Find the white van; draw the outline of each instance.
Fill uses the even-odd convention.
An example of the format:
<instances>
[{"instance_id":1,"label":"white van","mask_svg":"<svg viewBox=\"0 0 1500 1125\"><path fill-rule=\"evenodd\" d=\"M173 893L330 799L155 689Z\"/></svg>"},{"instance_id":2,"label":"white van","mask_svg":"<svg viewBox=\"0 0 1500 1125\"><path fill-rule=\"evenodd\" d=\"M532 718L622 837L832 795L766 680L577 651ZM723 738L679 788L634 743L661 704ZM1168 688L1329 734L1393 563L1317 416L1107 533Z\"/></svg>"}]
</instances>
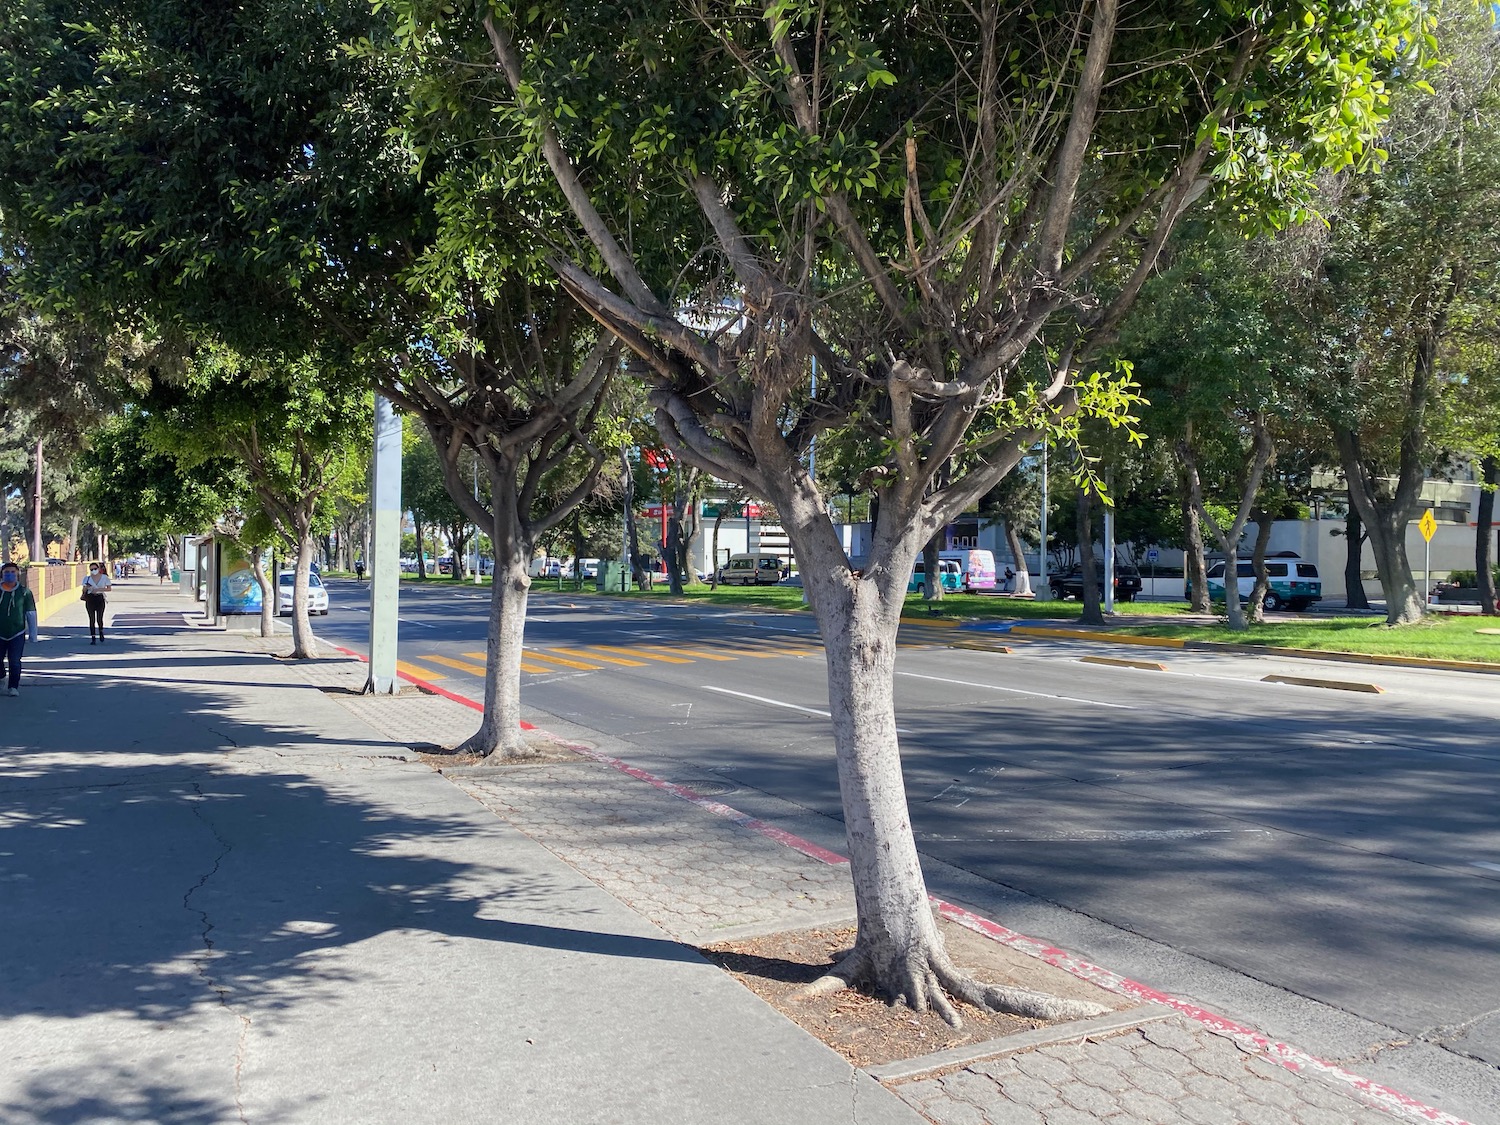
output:
<instances>
[{"instance_id":1,"label":"white van","mask_svg":"<svg viewBox=\"0 0 1500 1125\"><path fill-rule=\"evenodd\" d=\"M989 550L975 549L941 551L939 555L940 560L952 560L959 564L962 574L962 588L964 592L971 593L980 590L996 590L996 574L993 554Z\"/></svg>"},{"instance_id":2,"label":"white van","mask_svg":"<svg viewBox=\"0 0 1500 1125\"><path fill-rule=\"evenodd\" d=\"M725 585L774 585L781 580L787 562L782 556L766 553L733 554L719 571L719 581Z\"/></svg>"},{"instance_id":3,"label":"white van","mask_svg":"<svg viewBox=\"0 0 1500 1125\"><path fill-rule=\"evenodd\" d=\"M1264 610L1273 611L1286 607L1300 612L1321 600L1321 579L1317 566L1292 553L1283 553L1266 558L1266 567L1269 583L1263 604ZM1206 574L1208 590L1211 600L1224 600L1226 588L1224 559L1209 566ZM1252 561L1239 560L1237 568L1239 598L1243 601L1248 599L1254 587L1255 575Z\"/></svg>"}]
</instances>

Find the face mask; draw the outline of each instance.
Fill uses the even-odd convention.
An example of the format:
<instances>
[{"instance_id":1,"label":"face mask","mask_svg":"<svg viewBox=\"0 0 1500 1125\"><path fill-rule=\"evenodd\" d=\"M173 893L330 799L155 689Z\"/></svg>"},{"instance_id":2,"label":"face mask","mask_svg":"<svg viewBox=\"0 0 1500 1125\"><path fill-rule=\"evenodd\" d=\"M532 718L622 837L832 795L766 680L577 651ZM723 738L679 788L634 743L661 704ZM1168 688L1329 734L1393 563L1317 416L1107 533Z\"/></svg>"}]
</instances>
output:
<instances>
[{"instance_id":1,"label":"face mask","mask_svg":"<svg viewBox=\"0 0 1500 1125\"><path fill-rule=\"evenodd\" d=\"M8 590L13 590L19 585L19 575L14 573L7 573L0 577L0 586Z\"/></svg>"}]
</instances>

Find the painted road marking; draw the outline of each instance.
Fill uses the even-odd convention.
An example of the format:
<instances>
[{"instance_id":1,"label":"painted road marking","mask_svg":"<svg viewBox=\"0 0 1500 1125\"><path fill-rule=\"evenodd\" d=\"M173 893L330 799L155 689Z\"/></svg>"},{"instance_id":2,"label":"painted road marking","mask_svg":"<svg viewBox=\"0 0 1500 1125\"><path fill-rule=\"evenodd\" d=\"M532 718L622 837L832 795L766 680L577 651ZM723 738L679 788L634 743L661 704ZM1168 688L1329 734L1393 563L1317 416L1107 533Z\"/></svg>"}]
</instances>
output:
<instances>
[{"instance_id":1,"label":"painted road marking","mask_svg":"<svg viewBox=\"0 0 1500 1125\"><path fill-rule=\"evenodd\" d=\"M741 692L708 685L704 685L703 690L729 695L777 707L794 710L830 719L832 714L828 711L811 708ZM906 728L895 727L896 732L900 734L912 734L916 732Z\"/></svg>"},{"instance_id":2,"label":"painted road marking","mask_svg":"<svg viewBox=\"0 0 1500 1125\"><path fill-rule=\"evenodd\" d=\"M601 670L601 665L574 660L559 656L553 656L546 652L533 649L524 649L525 656L531 659L579 670L592 671Z\"/></svg>"},{"instance_id":3,"label":"painted road marking","mask_svg":"<svg viewBox=\"0 0 1500 1125\"><path fill-rule=\"evenodd\" d=\"M646 662L627 658L601 655L596 652L554 646L553 651L590 660L599 660L616 665L634 667L644 667L648 666Z\"/></svg>"},{"instance_id":4,"label":"painted road marking","mask_svg":"<svg viewBox=\"0 0 1500 1125\"><path fill-rule=\"evenodd\" d=\"M955 680L945 677L924 675L915 673L898 671L896 675L959 686L963 686L1011 693L1034 697L1087 704L1115 709L1134 710L1139 708L1133 706L1041 692L1036 692L990 684L985 684Z\"/></svg>"},{"instance_id":5,"label":"painted road marking","mask_svg":"<svg viewBox=\"0 0 1500 1125\"><path fill-rule=\"evenodd\" d=\"M746 693L712 686L704 685L703 690L715 692L761 703L831 719L831 712L802 706Z\"/></svg>"},{"instance_id":6,"label":"painted road marking","mask_svg":"<svg viewBox=\"0 0 1500 1125\"><path fill-rule=\"evenodd\" d=\"M425 661L439 664L482 677L486 675L486 670L484 666L435 654L425 654L417 658Z\"/></svg>"},{"instance_id":7,"label":"painted road marking","mask_svg":"<svg viewBox=\"0 0 1500 1125\"><path fill-rule=\"evenodd\" d=\"M738 659L734 656L726 656L701 650L670 646L656 646L661 651L713 661L723 662Z\"/></svg>"},{"instance_id":8,"label":"painted road marking","mask_svg":"<svg viewBox=\"0 0 1500 1125\"><path fill-rule=\"evenodd\" d=\"M431 670L399 660L395 663L397 670L413 677L438 679L446 677L444 673Z\"/></svg>"},{"instance_id":9,"label":"painted road marking","mask_svg":"<svg viewBox=\"0 0 1500 1125\"><path fill-rule=\"evenodd\" d=\"M662 654L644 649L626 648L615 646L600 645L595 647L604 651L621 654L627 656L638 656L650 660L674 664L686 664L694 662L686 658Z\"/></svg>"}]
</instances>

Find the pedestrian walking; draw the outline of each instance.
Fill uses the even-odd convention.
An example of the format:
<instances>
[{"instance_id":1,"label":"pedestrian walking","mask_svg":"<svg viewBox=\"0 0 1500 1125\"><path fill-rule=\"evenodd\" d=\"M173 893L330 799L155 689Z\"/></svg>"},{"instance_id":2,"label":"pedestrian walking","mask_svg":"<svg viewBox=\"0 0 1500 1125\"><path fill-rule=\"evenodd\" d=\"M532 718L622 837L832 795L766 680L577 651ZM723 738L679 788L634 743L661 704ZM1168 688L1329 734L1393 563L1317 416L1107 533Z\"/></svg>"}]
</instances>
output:
<instances>
[{"instance_id":1,"label":"pedestrian walking","mask_svg":"<svg viewBox=\"0 0 1500 1125\"><path fill-rule=\"evenodd\" d=\"M104 630L104 616L107 600L106 596L112 587L109 575L98 563L90 563L90 575L83 580L83 599L87 612L92 644L102 643L105 639Z\"/></svg>"},{"instance_id":2,"label":"pedestrian walking","mask_svg":"<svg viewBox=\"0 0 1500 1125\"><path fill-rule=\"evenodd\" d=\"M165 555L160 558L158 566L159 585L163 585L169 573L169 567L167 559Z\"/></svg>"},{"instance_id":3,"label":"pedestrian walking","mask_svg":"<svg viewBox=\"0 0 1500 1125\"><path fill-rule=\"evenodd\" d=\"M355 561L355 567L357 580L363 582L366 568L364 559L361 557Z\"/></svg>"},{"instance_id":4,"label":"pedestrian walking","mask_svg":"<svg viewBox=\"0 0 1500 1125\"><path fill-rule=\"evenodd\" d=\"M0 664L7 672L6 696L18 696L21 671L21 662L25 644L29 640L34 643L37 639L37 613L35 600L31 591L21 585L19 566L13 563L6 563L0 569Z\"/></svg>"}]
</instances>

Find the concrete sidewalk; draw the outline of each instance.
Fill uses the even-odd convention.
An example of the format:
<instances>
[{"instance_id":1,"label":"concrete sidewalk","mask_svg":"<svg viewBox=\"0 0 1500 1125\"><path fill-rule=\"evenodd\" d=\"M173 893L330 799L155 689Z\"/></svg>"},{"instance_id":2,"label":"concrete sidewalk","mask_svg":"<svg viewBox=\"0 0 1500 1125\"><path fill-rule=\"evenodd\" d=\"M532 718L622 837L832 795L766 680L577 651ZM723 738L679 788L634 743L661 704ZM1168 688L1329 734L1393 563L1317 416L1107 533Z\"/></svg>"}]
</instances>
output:
<instances>
[{"instance_id":1,"label":"concrete sidewalk","mask_svg":"<svg viewBox=\"0 0 1500 1125\"><path fill-rule=\"evenodd\" d=\"M106 646L89 646L81 605L55 616L28 652L21 696L0 701L0 1122L103 1122L410 1123L921 1122L919 1113L758 1001L753 995L313 686L295 667L247 651L243 639L184 623L185 600L145 579L115 584Z\"/></svg>"},{"instance_id":2,"label":"concrete sidewalk","mask_svg":"<svg viewBox=\"0 0 1500 1125\"><path fill-rule=\"evenodd\" d=\"M1 931L0 1122L273 1122L756 1123L895 1122L1156 1125L1299 1125L1461 1121L1163 997L1104 981L1136 1005L1095 1025L1011 1036L969 1052L858 1071L696 955L690 942L822 925L854 915L847 872L694 792L621 768L628 746L582 747L578 758L516 769L428 769L409 748L458 741L477 726L476 712L436 695L358 696L364 666L338 657L291 665L263 654L284 644L196 628L186 600L146 582L116 584L111 639L102 651L88 646L80 607L48 622L18 699L0 701L0 882L6 907Z\"/></svg>"}]
</instances>

